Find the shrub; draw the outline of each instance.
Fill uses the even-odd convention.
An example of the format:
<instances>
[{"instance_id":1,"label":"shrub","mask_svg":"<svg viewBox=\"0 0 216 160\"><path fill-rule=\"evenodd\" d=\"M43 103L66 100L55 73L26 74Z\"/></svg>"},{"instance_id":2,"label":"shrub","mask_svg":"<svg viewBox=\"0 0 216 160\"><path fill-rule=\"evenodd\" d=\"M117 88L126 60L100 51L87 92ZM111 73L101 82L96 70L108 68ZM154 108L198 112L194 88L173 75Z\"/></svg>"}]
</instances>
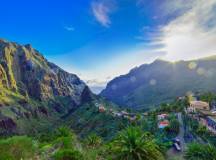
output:
<instances>
[{"instance_id":1,"label":"shrub","mask_svg":"<svg viewBox=\"0 0 216 160\"><path fill-rule=\"evenodd\" d=\"M3 140L0 141L0 160L10 160L25 159L29 159L33 157L34 157L37 145L36 144L31 138L24 136L14 136L14 137Z\"/></svg>"},{"instance_id":2,"label":"shrub","mask_svg":"<svg viewBox=\"0 0 216 160\"><path fill-rule=\"evenodd\" d=\"M76 146L77 140L75 135L70 128L65 127L61 127L59 128L58 128L55 134L55 141L54 139L53 143L56 144L60 145L62 149L69 149L73 147L75 144Z\"/></svg>"},{"instance_id":3,"label":"shrub","mask_svg":"<svg viewBox=\"0 0 216 160\"><path fill-rule=\"evenodd\" d=\"M53 158L56 160L84 160L83 156L79 151L72 149L62 149L58 151L54 154Z\"/></svg>"},{"instance_id":4,"label":"shrub","mask_svg":"<svg viewBox=\"0 0 216 160\"><path fill-rule=\"evenodd\" d=\"M212 160L216 160L216 148L208 144L208 145L201 144L197 143L193 143L189 145L188 144L188 149L186 151L185 158L188 160L207 160L205 159Z\"/></svg>"},{"instance_id":5,"label":"shrub","mask_svg":"<svg viewBox=\"0 0 216 160\"><path fill-rule=\"evenodd\" d=\"M75 135L73 134L71 129L67 127L61 127L57 129L56 136L59 137L72 137Z\"/></svg>"},{"instance_id":6,"label":"shrub","mask_svg":"<svg viewBox=\"0 0 216 160\"><path fill-rule=\"evenodd\" d=\"M58 145L59 144L60 145L62 149L68 149L74 146L75 144L74 140L70 137L61 137L59 138L54 141L54 144Z\"/></svg>"},{"instance_id":7,"label":"shrub","mask_svg":"<svg viewBox=\"0 0 216 160\"><path fill-rule=\"evenodd\" d=\"M152 136L148 133L144 133L140 128L134 127L130 127L125 130L121 132L117 138L111 143L107 151L111 151L111 159L116 160L143 160L141 159L150 160L164 160L162 153L160 151L158 146Z\"/></svg>"}]
</instances>

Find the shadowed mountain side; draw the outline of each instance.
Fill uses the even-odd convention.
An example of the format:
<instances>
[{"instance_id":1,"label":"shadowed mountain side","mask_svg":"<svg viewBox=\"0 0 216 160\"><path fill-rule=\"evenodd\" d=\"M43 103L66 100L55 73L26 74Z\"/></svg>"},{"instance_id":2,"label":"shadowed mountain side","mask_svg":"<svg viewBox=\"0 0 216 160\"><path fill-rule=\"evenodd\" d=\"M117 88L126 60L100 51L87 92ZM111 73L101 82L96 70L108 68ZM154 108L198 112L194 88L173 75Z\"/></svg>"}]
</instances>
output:
<instances>
[{"instance_id":1,"label":"shadowed mountain side","mask_svg":"<svg viewBox=\"0 0 216 160\"><path fill-rule=\"evenodd\" d=\"M135 108L148 108L159 103L168 101L178 96L184 96L187 92L212 91L216 91L216 83L215 85L216 77L216 55L211 57L201 59L188 61L180 61L173 63L167 61L161 60L157 60L150 64L145 64L131 70L128 74L120 76L116 78L109 82L107 86L100 94L102 96L118 104L123 106L127 106Z\"/></svg>"}]
</instances>

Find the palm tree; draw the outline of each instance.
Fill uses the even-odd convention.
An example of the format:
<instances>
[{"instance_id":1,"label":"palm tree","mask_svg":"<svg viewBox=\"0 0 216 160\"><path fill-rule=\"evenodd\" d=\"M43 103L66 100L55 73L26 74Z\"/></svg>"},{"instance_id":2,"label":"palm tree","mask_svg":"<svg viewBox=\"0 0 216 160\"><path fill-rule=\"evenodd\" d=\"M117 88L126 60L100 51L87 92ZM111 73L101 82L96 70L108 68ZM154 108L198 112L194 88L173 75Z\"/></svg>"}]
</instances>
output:
<instances>
[{"instance_id":1,"label":"palm tree","mask_svg":"<svg viewBox=\"0 0 216 160\"><path fill-rule=\"evenodd\" d=\"M102 139L98 136L96 134L92 134L88 136L85 141L88 147L90 147L94 148L99 147L102 143Z\"/></svg>"},{"instance_id":2,"label":"palm tree","mask_svg":"<svg viewBox=\"0 0 216 160\"><path fill-rule=\"evenodd\" d=\"M154 140L151 136L150 134L142 132L143 131L139 128L135 127L130 127L125 130L121 132L117 138L113 141L110 147L111 155L112 155L112 159L117 160L164 160L162 153L159 151L159 147L155 144Z\"/></svg>"},{"instance_id":3,"label":"palm tree","mask_svg":"<svg viewBox=\"0 0 216 160\"><path fill-rule=\"evenodd\" d=\"M58 128L56 132L56 136L59 137L72 137L75 135L73 134L71 129L65 126L62 127Z\"/></svg>"},{"instance_id":4,"label":"palm tree","mask_svg":"<svg viewBox=\"0 0 216 160\"><path fill-rule=\"evenodd\" d=\"M213 146L209 144L206 145L197 143L193 143L189 145L188 144L188 149L186 150L185 157L188 160L207 160L205 159L212 160L216 160L216 148Z\"/></svg>"}]
</instances>

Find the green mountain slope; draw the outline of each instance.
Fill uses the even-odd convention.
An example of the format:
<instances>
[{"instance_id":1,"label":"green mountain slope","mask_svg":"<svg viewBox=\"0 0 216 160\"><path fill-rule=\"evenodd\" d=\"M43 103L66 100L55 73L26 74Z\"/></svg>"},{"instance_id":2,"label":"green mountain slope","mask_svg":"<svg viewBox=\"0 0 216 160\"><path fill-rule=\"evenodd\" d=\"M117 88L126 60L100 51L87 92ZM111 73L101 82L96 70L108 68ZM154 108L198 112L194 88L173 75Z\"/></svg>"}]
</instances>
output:
<instances>
[{"instance_id":1,"label":"green mountain slope","mask_svg":"<svg viewBox=\"0 0 216 160\"><path fill-rule=\"evenodd\" d=\"M89 107L96 108L95 103L100 101L101 105L104 101L92 94L87 85L75 75L66 72L54 64L49 62L36 50L29 45L20 45L16 43L0 40L0 135L17 134L36 134L43 131L54 129L62 125L66 125L66 117L68 121L73 120L74 125L86 114L84 108L87 104ZM68 124L75 130L79 131L81 129L76 126ZM101 123L107 123L100 118ZM101 115L95 114L93 118ZM81 122L81 128L85 126ZM94 109L91 109L89 113L93 112ZM80 113L77 117L75 113ZM91 127L88 127L90 133Z\"/></svg>"},{"instance_id":2,"label":"green mountain slope","mask_svg":"<svg viewBox=\"0 0 216 160\"><path fill-rule=\"evenodd\" d=\"M215 56L207 57L207 58L190 61L180 61L173 63L166 61L161 60L157 60L151 64L145 64L132 70L127 74L116 78L109 82L106 88L100 94L109 100L110 100L120 105L132 107L137 108L148 108L159 103L168 101L179 96L183 96L188 92L195 92L216 91L216 83L215 85L216 77L216 63Z\"/></svg>"}]
</instances>

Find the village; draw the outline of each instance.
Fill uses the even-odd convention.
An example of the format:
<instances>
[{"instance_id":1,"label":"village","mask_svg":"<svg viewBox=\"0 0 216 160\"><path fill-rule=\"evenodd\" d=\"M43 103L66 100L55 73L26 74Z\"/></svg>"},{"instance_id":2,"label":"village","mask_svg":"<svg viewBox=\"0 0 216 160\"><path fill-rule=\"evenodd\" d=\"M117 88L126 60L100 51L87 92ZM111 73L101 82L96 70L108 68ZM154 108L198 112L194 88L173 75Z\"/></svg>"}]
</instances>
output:
<instances>
[{"instance_id":1,"label":"village","mask_svg":"<svg viewBox=\"0 0 216 160\"><path fill-rule=\"evenodd\" d=\"M216 134L216 103L213 102L210 104L206 102L198 100L191 100L189 106L186 106L185 111L186 114L192 118L198 121L200 124L201 125L205 126L211 132ZM121 117L127 119L131 121L135 121L137 118L137 114L135 113L130 113L124 110L120 111L116 111L113 109L108 109L106 108L102 105L98 103L96 103L95 106L98 107L98 111L101 113L103 113L107 112L111 114L115 117ZM163 129L168 126L169 126L169 122L168 118L169 114L167 113L162 113L157 115L158 123L158 127L159 129ZM141 118L148 115L148 114L149 113L145 112L141 114Z\"/></svg>"},{"instance_id":2,"label":"village","mask_svg":"<svg viewBox=\"0 0 216 160\"><path fill-rule=\"evenodd\" d=\"M210 105L209 103L202 101L192 101L191 100L190 105L185 111L187 114L189 116L194 119L198 121L200 125L204 126L211 132L215 134L216 134L216 107L215 103L212 102Z\"/></svg>"},{"instance_id":3,"label":"village","mask_svg":"<svg viewBox=\"0 0 216 160\"><path fill-rule=\"evenodd\" d=\"M137 115L134 113L130 113L124 110L120 111L116 111L116 110L110 108L110 109L105 108L102 104L96 103L95 104L95 105L98 109L99 113L108 113L112 115L114 117L124 118L129 120L131 121L135 121L137 119Z\"/></svg>"},{"instance_id":4,"label":"village","mask_svg":"<svg viewBox=\"0 0 216 160\"><path fill-rule=\"evenodd\" d=\"M208 143L193 131L190 128L192 127L188 125L190 124L185 122L185 117L189 118L195 122L199 125L199 128L206 128L204 129L215 137L216 135L216 104L214 101L210 103L203 101L199 100L199 98L193 97L188 101L188 105L184 106L184 110L181 112L156 112L157 129L162 131L162 132L166 130L170 126L172 122L170 122L170 117L174 115L175 119L179 122L179 130L175 137L172 141L173 145L172 144L173 147L169 149L167 153L171 156L175 155L179 156L179 154L182 155L186 148L188 142L189 143L194 141L198 141L201 143ZM141 119L145 119L148 115L148 112L138 113L134 113L128 112L125 110L121 110L109 109L105 107L99 103L95 103L95 105L98 109L99 114L100 113L106 113L110 114L114 117L120 118L124 118L130 121L131 122L135 122ZM186 99L186 97L178 97L178 101L182 101Z\"/></svg>"}]
</instances>

